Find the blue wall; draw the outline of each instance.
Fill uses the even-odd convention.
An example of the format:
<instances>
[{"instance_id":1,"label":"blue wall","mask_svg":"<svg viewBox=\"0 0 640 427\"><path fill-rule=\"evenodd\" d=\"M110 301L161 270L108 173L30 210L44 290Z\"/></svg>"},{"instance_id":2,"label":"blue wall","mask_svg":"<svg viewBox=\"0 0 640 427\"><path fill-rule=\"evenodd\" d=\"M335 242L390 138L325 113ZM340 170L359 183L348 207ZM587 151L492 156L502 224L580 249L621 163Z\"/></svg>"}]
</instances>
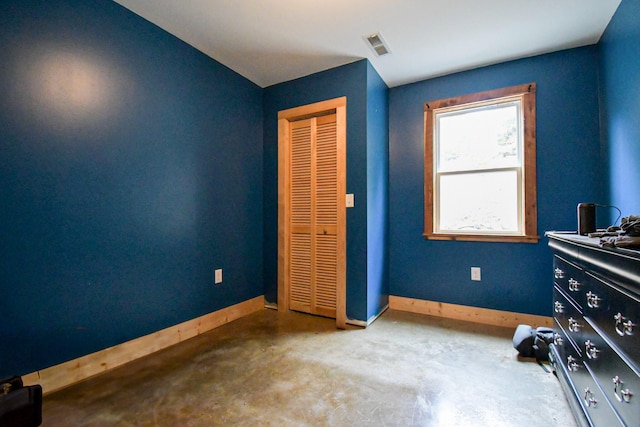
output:
<instances>
[{"instance_id":1,"label":"blue wall","mask_svg":"<svg viewBox=\"0 0 640 427\"><path fill-rule=\"evenodd\" d=\"M347 211L347 317L364 321L379 313L391 295L550 316L551 291L548 276L551 258L544 238L536 245L423 240L423 102L529 82L537 82L537 139L538 231L576 229L575 205L582 201L611 202L628 214L640 212L640 193L627 190L640 180L640 74L639 0L624 0L599 45L510 62L389 89L366 60L262 89L110 0L5 1L0 3L0 139L0 311L6 321L0 322L0 376L30 372L123 342L262 294L271 302L277 301L277 111L347 95L347 192L355 194L356 207ZM224 268L224 284L213 287L213 268ZM482 267L482 282L470 282L470 266Z\"/></svg>"},{"instance_id":2,"label":"blue wall","mask_svg":"<svg viewBox=\"0 0 640 427\"><path fill-rule=\"evenodd\" d=\"M264 261L265 295L266 300L273 303L277 302L277 190L278 140L277 115L279 111L343 96L347 96L347 193L355 193L355 207L347 209L347 318L365 320L367 312L367 196L367 154L366 150L367 136L367 60L362 60L343 66L266 88L264 92Z\"/></svg>"},{"instance_id":3,"label":"blue wall","mask_svg":"<svg viewBox=\"0 0 640 427\"><path fill-rule=\"evenodd\" d=\"M367 61L367 256L367 321L379 314L389 304L388 249L388 224L389 136L388 113L388 88L371 64Z\"/></svg>"},{"instance_id":4,"label":"blue wall","mask_svg":"<svg viewBox=\"0 0 640 427\"><path fill-rule=\"evenodd\" d=\"M576 204L583 201L604 201L604 188L600 157L598 113L597 47L591 46L486 67L391 89L390 94L390 291L392 295L494 309L551 316L551 288L548 275L551 258L544 237L536 244L430 241L423 240L423 141L424 135L423 102L531 82L537 83L537 177L538 231L541 235L547 230L576 230ZM471 282L470 266L479 266L482 270L482 282Z\"/></svg>"},{"instance_id":5,"label":"blue wall","mask_svg":"<svg viewBox=\"0 0 640 427\"><path fill-rule=\"evenodd\" d=\"M640 26L638 18L640 14L640 0L623 0L599 43L599 50L601 63L600 72L602 131L605 162L608 167L610 204L620 207L623 216L640 215L640 192L637 187L640 182Z\"/></svg>"},{"instance_id":6,"label":"blue wall","mask_svg":"<svg viewBox=\"0 0 640 427\"><path fill-rule=\"evenodd\" d=\"M266 88L264 94L264 261L265 297L268 302L277 303L277 191L278 139L277 116L279 111L343 96L347 96L347 193L355 194L355 207L347 209L347 317L352 320L365 321L379 314L388 302L388 88L375 70L367 60L361 60L350 64Z\"/></svg>"},{"instance_id":7,"label":"blue wall","mask_svg":"<svg viewBox=\"0 0 640 427\"><path fill-rule=\"evenodd\" d=\"M0 249L0 314L0 376L31 372L165 328L262 294L262 89L110 0L61 0L57 1L13 0L0 3ZM224 284L213 287L213 268L224 268Z\"/></svg>"}]
</instances>

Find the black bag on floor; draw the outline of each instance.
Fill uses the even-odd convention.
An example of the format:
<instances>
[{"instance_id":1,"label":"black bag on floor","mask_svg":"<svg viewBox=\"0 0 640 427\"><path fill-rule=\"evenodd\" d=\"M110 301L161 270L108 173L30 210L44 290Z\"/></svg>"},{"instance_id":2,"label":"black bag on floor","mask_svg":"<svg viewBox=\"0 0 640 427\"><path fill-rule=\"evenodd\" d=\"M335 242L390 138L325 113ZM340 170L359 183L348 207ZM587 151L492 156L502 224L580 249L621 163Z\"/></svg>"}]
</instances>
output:
<instances>
[{"instance_id":1,"label":"black bag on floor","mask_svg":"<svg viewBox=\"0 0 640 427\"><path fill-rule=\"evenodd\" d=\"M553 328L543 327L533 328L528 325L518 325L514 334L513 341L514 348L518 351L521 356L526 357L534 357L539 361L548 361L549 344L553 341Z\"/></svg>"},{"instance_id":2,"label":"black bag on floor","mask_svg":"<svg viewBox=\"0 0 640 427\"><path fill-rule=\"evenodd\" d=\"M42 389L40 385L24 386L21 377L15 376L0 381L0 426L5 427L33 427L40 426L42 422Z\"/></svg>"}]
</instances>

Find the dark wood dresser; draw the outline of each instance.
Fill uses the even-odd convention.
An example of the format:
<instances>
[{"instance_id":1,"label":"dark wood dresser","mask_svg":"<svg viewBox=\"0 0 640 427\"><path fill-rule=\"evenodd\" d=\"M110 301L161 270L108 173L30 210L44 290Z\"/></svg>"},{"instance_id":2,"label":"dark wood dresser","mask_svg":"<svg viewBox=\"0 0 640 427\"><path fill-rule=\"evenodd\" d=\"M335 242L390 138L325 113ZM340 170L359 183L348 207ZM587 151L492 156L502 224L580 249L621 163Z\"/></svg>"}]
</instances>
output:
<instances>
[{"instance_id":1,"label":"dark wood dresser","mask_svg":"<svg viewBox=\"0 0 640 427\"><path fill-rule=\"evenodd\" d=\"M578 235L574 233L548 232L549 246L553 253L554 301L554 342L550 347L550 360L580 426L610 427L620 425L640 427L640 251L599 247L599 239Z\"/></svg>"}]
</instances>

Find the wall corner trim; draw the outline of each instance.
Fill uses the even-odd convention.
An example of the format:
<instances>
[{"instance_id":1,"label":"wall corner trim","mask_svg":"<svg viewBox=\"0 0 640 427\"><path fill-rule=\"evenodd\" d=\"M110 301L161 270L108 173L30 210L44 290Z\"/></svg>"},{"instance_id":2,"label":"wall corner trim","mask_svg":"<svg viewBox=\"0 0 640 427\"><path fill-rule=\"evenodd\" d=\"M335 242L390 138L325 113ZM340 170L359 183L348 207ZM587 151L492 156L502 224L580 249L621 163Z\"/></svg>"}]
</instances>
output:
<instances>
[{"instance_id":1,"label":"wall corner trim","mask_svg":"<svg viewBox=\"0 0 640 427\"><path fill-rule=\"evenodd\" d=\"M515 328L520 324L528 324L535 327L542 326L553 327L553 318L544 316L474 307L424 300L393 296L389 296L389 308L393 310L397 310L471 322L496 326L511 327Z\"/></svg>"},{"instance_id":2,"label":"wall corner trim","mask_svg":"<svg viewBox=\"0 0 640 427\"><path fill-rule=\"evenodd\" d=\"M107 371L194 337L245 316L264 309L264 296L259 296L254 298L187 321L91 354L31 373L23 376L24 385L40 384L45 395Z\"/></svg>"}]
</instances>

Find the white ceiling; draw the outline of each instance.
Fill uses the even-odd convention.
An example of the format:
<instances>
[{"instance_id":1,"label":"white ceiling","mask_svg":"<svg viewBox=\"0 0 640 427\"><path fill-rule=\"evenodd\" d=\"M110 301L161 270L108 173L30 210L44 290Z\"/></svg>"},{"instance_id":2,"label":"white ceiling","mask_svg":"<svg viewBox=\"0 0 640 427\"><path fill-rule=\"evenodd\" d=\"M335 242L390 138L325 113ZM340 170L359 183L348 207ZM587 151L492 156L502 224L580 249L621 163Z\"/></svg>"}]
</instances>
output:
<instances>
[{"instance_id":1,"label":"white ceiling","mask_svg":"<svg viewBox=\"0 0 640 427\"><path fill-rule=\"evenodd\" d=\"M120 4L159 26L262 87L298 78L364 58L368 58L387 85L391 87L477 67L554 51L597 43L621 0L114 0ZM378 58L362 37L380 31L392 53Z\"/></svg>"}]
</instances>

